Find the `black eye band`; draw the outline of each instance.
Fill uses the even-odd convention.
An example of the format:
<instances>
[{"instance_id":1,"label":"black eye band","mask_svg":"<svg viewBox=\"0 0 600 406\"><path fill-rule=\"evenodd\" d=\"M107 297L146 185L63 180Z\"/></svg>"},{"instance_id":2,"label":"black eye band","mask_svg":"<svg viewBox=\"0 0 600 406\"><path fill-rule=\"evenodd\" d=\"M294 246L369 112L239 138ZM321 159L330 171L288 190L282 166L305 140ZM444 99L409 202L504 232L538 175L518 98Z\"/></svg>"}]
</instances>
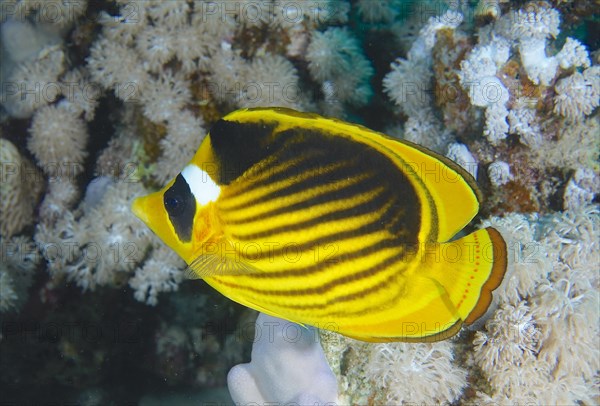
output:
<instances>
[{"instance_id":1,"label":"black eye band","mask_svg":"<svg viewBox=\"0 0 600 406\"><path fill-rule=\"evenodd\" d=\"M196 209L196 202L188 184L180 173L174 183L164 194L163 199L164 205L170 220L174 227L176 233L181 240L185 242L190 242L193 228L193 221Z\"/></svg>"}]
</instances>

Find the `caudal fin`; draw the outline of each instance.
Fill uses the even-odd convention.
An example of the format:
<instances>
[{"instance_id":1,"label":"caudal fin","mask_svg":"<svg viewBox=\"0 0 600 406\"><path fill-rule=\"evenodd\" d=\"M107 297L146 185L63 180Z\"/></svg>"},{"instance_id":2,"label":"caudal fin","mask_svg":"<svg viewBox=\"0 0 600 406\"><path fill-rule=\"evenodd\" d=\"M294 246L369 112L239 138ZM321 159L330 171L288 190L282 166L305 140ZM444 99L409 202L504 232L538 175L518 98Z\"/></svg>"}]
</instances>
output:
<instances>
[{"instance_id":1,"label":"caudal fin","mask_svg":"<svg viewBox=\"0 0 600 406\"><path fill-rule=\"evenodd\" d=\"M506 244L503 238L496 229L490 227L479 231L487 231L489 241L485 243L491 247L491 252L493 256L491 261L486 264L487 268L488 276L487 280L481 288L479 298L475 306L471 311L465 320L465 324L471 324L485 314L492 301L492 291L496 289L501 283L507 270L507 251Z\"/></svg>"},{"instance_id":2,"label":"caudal fin","mask_svg":"<svg viewBox=\"0 0 600 406\"><path fill-rule=\"evenodd\" d=\"M418 266L407 278L403 287L403 295L391 310L394 316L384 320L375 320L351 326L340 333L365 341L379 342L394 341L425 342L437 341L449 338L458 332L463 324L471 324L485 314L492 301L492 291L498 287L502 281L507 267L507 256L506 245L501 235L493 228L479 230L456 241L428 245L421 253L422 265Z\"/></svg>"},{"instance_id":3,"label":"caudal fin","mask_svg":"<svg viewBox=\"0 0 600 406\"><path fill-rule=\"evenodd\" d=\"M507 267L507 256L506 245L500 233L493 228L485 228L477 231L458 240L442 244L441 249L445 264L437 269L433 277L443 286L447 293L450 301L455 307L459 318L467 325L472 323L484 315L492 301L492 291L498 287L502 281Z\"/></svg>"}]
</instances>

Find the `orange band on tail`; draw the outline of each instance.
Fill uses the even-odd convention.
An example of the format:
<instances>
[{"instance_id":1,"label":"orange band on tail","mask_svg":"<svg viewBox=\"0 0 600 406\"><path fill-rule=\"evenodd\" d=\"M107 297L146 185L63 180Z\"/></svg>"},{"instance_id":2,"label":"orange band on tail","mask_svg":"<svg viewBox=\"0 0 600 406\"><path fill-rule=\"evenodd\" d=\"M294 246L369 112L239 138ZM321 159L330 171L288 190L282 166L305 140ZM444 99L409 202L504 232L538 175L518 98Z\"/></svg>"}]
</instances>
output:
<instances>
[{"instance_id":1,"label":"orange band on tail","mask_svg":"<svg viewBox=\"0 0 600 406\"><path fill-rule=\"evenodd\" d=\"M492 299L492 291L498 287L503 280L507 267L507 254L506 243L498 231L493 228L488 228L486 229L493 246L493 265L492 270L488 279L482 287L479 300L474 308L464 322L467 325L472 323L485 314L491 303Z\"/></svg>"}]
</instances>

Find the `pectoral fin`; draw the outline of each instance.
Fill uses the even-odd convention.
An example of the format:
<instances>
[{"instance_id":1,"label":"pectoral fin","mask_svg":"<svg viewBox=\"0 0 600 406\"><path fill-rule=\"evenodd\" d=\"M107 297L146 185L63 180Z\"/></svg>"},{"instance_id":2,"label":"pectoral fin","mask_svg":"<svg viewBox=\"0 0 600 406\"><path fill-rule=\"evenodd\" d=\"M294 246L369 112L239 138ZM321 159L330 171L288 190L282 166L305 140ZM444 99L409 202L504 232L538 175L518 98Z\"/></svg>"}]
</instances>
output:
<instances>
[{"instance_id":1,"label":"pectoral fin","mask_svg":"<svg viewBox=\"0 0 600 406\"><path fill-rule=\"evenodd\" d=\"M190 263L185 271L186 278L191 279L199 279L207 277L239 275L245 275L259 273L263 272L252 264L242 259L233 248L225 249L226 246L232 247L233 245L225 241L205 244L209 248L203 249L201 253Z\"/></svg>"}]
</instances>

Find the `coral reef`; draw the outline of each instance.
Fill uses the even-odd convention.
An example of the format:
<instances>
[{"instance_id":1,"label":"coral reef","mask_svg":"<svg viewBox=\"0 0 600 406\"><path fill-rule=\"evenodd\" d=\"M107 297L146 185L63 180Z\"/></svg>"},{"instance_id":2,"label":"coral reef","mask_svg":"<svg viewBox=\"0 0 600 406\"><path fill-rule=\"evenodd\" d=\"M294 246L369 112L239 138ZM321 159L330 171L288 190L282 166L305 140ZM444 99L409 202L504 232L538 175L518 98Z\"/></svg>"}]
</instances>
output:
<instances>
[{"instance_id":1,"label":"coral reef","mask_svg":"<svg viewBox=\"0 0 600 406\"><path fill-rule=\"evenodd\" d=\"M74 281L85 290L94 290L97 286L108 285L120 286L127 277L143 259L151 241L151 232L137 223L137 219L130 213L129 209L132 199L145 191L140 183L123 182L106 186L99 201L84 200L78 212L64 210L62 216L53 223L40 223L34 238L43 249L42 253L48 264L48 270L56 277L66 276L68 280ZM139 297L146 299L147 286L138 285L144 291ZM96 183L91 183L87 190L93 189ZM152 295L148 298L152 303ZM101 225L96 223L101 220Z\"/></svg>"},{"instance_id":2,"label":"coral reef","mask_svg":"<svg viewBox=\"0 0 600 406\"><path fill-rule=\"evenodd\" d=\"M162 399L175 392L222 396L228 368L249 360L255 317L198 281L183 282L185 264L156 238L128 211L131 199L162 186L190 159L214 122L237 107L282 106L343 118L428 147L455 160L477 178L485 198L476 227L496 226L509 243L510 270L485 321L447 342L366 344L323 331L321 343L338 383L338 401L343 404L462 403L598 403L599 348L598 343L598 216L600 125L600 53L593 35L599 20L594 1L524 1L482 0L475 2L375 0L238 1L220 0L116 0L108 2L7 0L0 2L0 106L0 317L0 378L6 403L139 403L141 399ZM286 385L310 382L308 369L289 371L280 364L288 356L298 360L299 353L278 354L256 345L251 364L234 369L245 392L264 378L256 366L269 361L282 369L269 371ZM262 389L254 400L238 392L236 400L334 401L332 377L320 363L329 384L326 394L278 391L279 397Z\"/></svg>"},{"instance_id":3,"label":"coral reef","mask_svg":"<svg viewBox=\"0 0 600 406\"><path fill-rule=\"evenodd\" d=\"M40 260L39 253L35 244L25 236L18 236L8 239L0 238L1 255L0 264L0 312L12 311L17 310L24 304L28 297L27 291L32 282L34 273Z\"/></svg>"},{"instance_id":4,"label":"coral reef","mask_svg":"<svg viewBox=\"0 0 600 406\"><path fill-rule=\"evenodd\" d=\"M540 6L510 11L496 20L493 28L479 38L479 43L461 64L461 84L470 97L473 105L486 108L486 125L484 133L490 142L496 143L505 138L509 130L506 120L509 113L508 103L512 96L515 107L522 108L521 104L532 104L532 100L523 100L524 95L514 94L520 89L508 89L502 79L507 63L516 61L511 55L511 50L518 50L522 67L532 85L544 88L552 84L559 68L566 70L576 67L588 67L590 62L587 50L578 40L568 37L561 51L554 56L546 56L546 37L556 37L559 33L560 16L557 10ZM594 105L594 91L584 92L577 90L586 81L591 82L599 80L593 70L584 78L577 71L568 79L562 79L556 86L556 110L562 111L568 110L567 104L579 103L577 107L585 107L589 113ZM527 127L532 119L533 111L529 109L529 114L514 114L511 123L512 131L520 132L520 122L525 121L522 125ZM586 109L578 109L585 114Z\"/></svg>"},{"instance_id":5,"label":"coral reef","mask_svg":"<svg viewBox=\"0 0 600 406\"><path fill-rule=\"evenodd\" d=\"M369 84L373 71L370 63L362 54L360 45L346 28L331 27L323 32L316 32L312 35L306 56L311 77L321 84L321 88L325 96L325 101L330 104L347 103L360 105L368 103L372 93Z\"/></svg>"},{"instance_id":6,"label":"coral reef","mask_svg":"<svg viewBox=\"0 0 600 406\"><path fill-rule=\"evenodd\" d=\"M74 176L83 169L83 163L87 155L86 146L89 136L85 122L61 107L56 105L49 105L38 109L34 115L30 129L31 135L28 141L28 147L35 157L39 165L48 176L61 177ZM61 176L62 171L69 171L65 176Z\"/></svg>"},{"instance_id":7,"label":"coral reef","mask_svg":"<svg viewBox=\"0 0 600 406\"><path fill-rule=\"evenodd\" d=\"M569 76L558 81L555 88L557 94L554 100L555 101L554 112L571 119L575 119L590 115L595 108L598 107L600 99L600 66L594 66L584 70L582 73L576 72Z\"/></svg>"},{"instance_id":8,"label":"coral reef","mask_svg":"<svg viewBox=\"0 0 600 406\"><path fill-rule=\"evenodd\" d=\"M600 213L597 205L584 205L564 212L542 217L514 214L485 221L483 226L492 225L501 231L514 251L514 269L501 294L497 310L485 325L485 330L476 332L473 342L472 362L483 372L486 381L476 384L479 402L532 402L540 404L571 404L579 402L593 404L597 401L598 389L595 383L600 365L597 337L600 332L598 317L600 280L597 271L600 230Z\"/></svg>"},{"instance_id":9,"label":"coral reef","mask_svg":"<svg viewBox=\"0 0 600 406\"><path fill-rule=\"evenodd\" d=\"M0 235L8 238L22 231L24 227L34 222L34 210L44 189L44 181L38 169L26 158L21 155L13 143L4 138L0 138L0 161L1 169L0 174L1 178L0 201Z\"/></svg>"},{"instance_id":10,"label":"coral reef","mask_svg":"<svg viewBox=\"0 0 600 406\"><path fill-rule=\"evenodd\" d=\"M426 24L421 28L417 37L407 54L407 58L398 58L392 65L392 70L384 78L383 85L386 92L395 103L408 118L404 127L404 134L405 138L438 151L443 151L450 135L443 129L439 120L433 112L434 102L431 96L431 84L433 76L432 63L433 63L432 52L436 39L436 33L441 30L452 30L458 27L463 21L463 14L450 10L440 16L430 17Z\"/></svg>"},{"instance_id":11,"label":"coral reef","mask_svg":"<svg viewBox=\"0 0 600 406\"><path fill-rule=\"evenodd\" d=\"M449 342L429 344L424 343L410 344L406 343L372 344L357 341L326 331L321 331L321 338L327 359L338 379L340 404L429 404L450 403L458 399L467 384L467 371L454 361L455 346Z\"/></svg>"}]
</instances>

